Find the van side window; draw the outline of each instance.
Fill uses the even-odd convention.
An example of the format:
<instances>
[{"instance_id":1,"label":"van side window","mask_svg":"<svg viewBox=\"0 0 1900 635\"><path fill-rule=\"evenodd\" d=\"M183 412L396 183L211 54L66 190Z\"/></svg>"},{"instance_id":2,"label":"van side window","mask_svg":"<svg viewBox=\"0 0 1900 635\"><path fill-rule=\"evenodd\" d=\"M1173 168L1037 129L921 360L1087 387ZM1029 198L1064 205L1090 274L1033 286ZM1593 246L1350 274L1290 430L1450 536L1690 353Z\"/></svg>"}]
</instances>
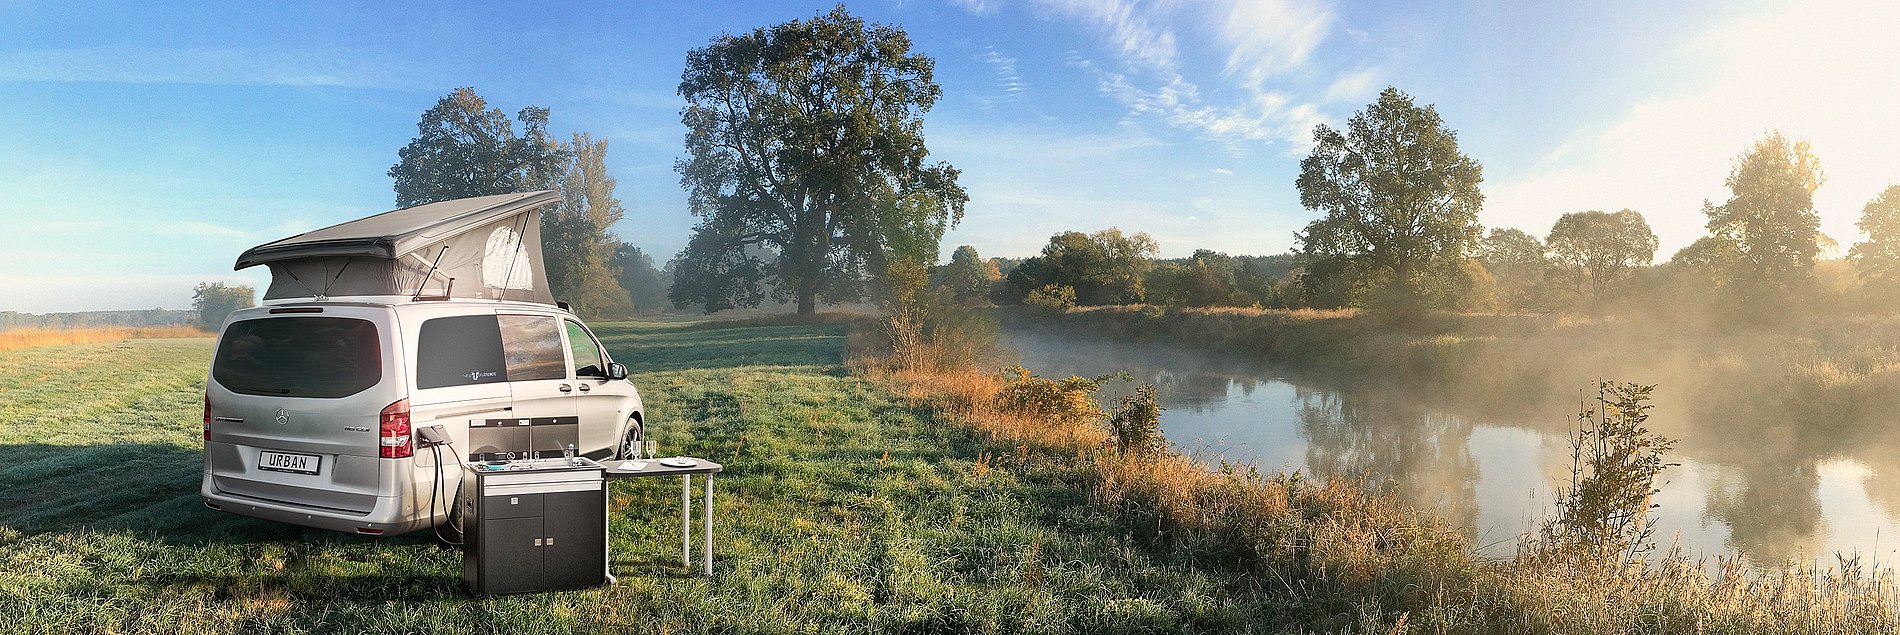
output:
<instances>
[{"instance_id":1,"label":"van side window","mask_svg":"<svg viewBox=\"0 0 1900 635\"><path fill-rule=\"evenodd\" d=\"M574 360L575 376L606 377L606 372L599 345L583 327L572 321L565 321L570 351Z\"/></svg>"},{"instance_id":2,"label":"van side window","mask_svg":"<svg viewBox=\"0 0 1900 635\"><path fill-rule=\"evenodd\" d=\"M556 319L552 317L519 315L498 315L503 349L506 355L507 381L523 381L561 379L567 378L565 357L561 342Z\"/></svg>"},{"instance_id":3,"label":"van side window","mask_svg":"<svg viewBox=\"0 0 1900 635\"><path fill-rule=\"evenodd\" d=\"M421 325L417 349L416 387L423 389L508 381L507 365L503 355L502 340L496 315L473 315L429 319Z\"/></svg>"}]
</instances>

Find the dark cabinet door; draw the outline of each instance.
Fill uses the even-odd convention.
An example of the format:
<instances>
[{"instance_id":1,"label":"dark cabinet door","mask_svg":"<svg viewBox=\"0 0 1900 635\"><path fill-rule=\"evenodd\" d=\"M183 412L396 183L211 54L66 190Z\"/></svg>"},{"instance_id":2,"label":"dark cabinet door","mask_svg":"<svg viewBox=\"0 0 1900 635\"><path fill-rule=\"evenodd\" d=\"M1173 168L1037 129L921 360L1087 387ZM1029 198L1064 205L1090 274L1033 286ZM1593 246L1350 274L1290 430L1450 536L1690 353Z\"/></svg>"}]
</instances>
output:
<instances>
[{"instance_id":1,"label":"dark cabinet door","mask_svg":"<svg viewBox=\"0 0 1900 635\"><path fill-rule=\"evenodd\" d=\"M543 495L546 513L543 519L543 530L550 543L544 547L544 584L551 589L574 588L598 585L604 582L606 574L605 502L602 490L554 493Z\"/></svg>"},{"instance_id":2,"label":"dark cabinet door","mask_svg":"<svg viewBox=\"0 0 1900 635\"><path fill-rule=\"evenodd\" d=\"M482 534L479 555L485 588L480 590L486 594L502 594L535 591L544 588L545 581L543 575L544 545L543 519L538 517L484 520L481 528Z\"/></svg>"}]
</instances>

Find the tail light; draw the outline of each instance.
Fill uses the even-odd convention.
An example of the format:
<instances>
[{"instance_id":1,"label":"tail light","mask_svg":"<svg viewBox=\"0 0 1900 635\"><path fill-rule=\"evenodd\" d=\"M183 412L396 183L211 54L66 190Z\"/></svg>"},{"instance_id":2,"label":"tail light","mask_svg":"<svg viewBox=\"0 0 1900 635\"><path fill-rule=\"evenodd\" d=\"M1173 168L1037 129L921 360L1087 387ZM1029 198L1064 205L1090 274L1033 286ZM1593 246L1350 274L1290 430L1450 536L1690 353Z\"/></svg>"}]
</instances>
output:
<instances>
[{"instance_id":1,"label":"tail light","mask_svg":"<svg viewBox=\"0 0 1900 635\"><path fill-rule=\"evenodd\" d=\"M205 395L203 403L203 439L208 442L211 437L211 416L209 412L208 395Z\"/></svg>"},{"instance_id":2,"label":"tail light","mask_svg":"<svg viewBox=\"0 0 1900 635\"><path fill-rule=\"evenodd\" d=\"M406 398L389 405L382 410L379 417L380 458L407 458L413 455L412 435L409 404Z\"/></svg>"}]
</instances>

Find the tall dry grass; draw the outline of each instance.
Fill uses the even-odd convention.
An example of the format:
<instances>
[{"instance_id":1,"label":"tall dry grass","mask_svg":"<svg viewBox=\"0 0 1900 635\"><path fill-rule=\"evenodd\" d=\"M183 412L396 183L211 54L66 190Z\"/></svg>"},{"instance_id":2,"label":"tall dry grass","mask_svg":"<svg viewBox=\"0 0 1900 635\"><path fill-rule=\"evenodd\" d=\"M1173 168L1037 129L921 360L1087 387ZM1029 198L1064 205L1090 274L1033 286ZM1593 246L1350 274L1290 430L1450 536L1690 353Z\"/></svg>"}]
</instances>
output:
<instances>
[{"instance_id":1,"label":"tall dry grass","mask_svg":"<svg viewBox=\"0 0 1900 635\"><path fill-rule=\"evenodd\" d=\"M4 351L35 347L139 339L207 337L211 334L192 326L157 326L153 327L107 327L68 329L20 329L0 331L0 351Z\"/></svg>"},{"instance_id":2,"label":"tall dry grass","mask_svg":"<svg viewBox=\"0 0 1900 635\"><path fill-rule=\"evenodd\" d=\"M1355 632L1611 633L1900 633L1893 574L1847 558L1827 569L1796 563L1766 570L1745 569L1738 558L1724 559L1714 567L1672 551L1656 562L1628 562L1526 550L1518 558L1500 561L1480 556L1457 529L1431 513L1352 482L1315 482L1298 472L1262 474L1247 466L1206 466L1176 452L1118 455L1100 421L1031 416L1002 398L1016 379L1001 373L931 364L890 365L861 354L850 360L855 371L997 444L1013 448L1016 457L1034 456L1057 463L1087 497L1141 530L1135 538L1162 546L1286 602L1283 617L1301 622L1300 630ZM1349 315L1274 316L1291 320L1331 320ZM874 338L858 326L851 337L861 342Z\"/></svg>"}]
</instances>

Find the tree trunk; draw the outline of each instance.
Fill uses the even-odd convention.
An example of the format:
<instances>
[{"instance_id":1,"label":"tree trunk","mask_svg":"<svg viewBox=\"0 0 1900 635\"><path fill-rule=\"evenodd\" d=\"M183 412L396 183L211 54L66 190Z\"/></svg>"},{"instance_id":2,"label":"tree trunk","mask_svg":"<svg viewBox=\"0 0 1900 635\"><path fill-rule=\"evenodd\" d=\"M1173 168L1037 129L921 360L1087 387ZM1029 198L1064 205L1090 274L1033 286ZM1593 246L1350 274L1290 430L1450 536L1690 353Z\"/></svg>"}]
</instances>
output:
<instances>
[{"instance_id":1,"label":"tree trunk","mask_svg":"<svg viewBox=\"0 0 1900 635\"><path fill-rule=\"evenodd\" d=\"M815 315L816 301L816 294L819 286L818 281L819 274L822 268L808 263L805 267L806 271L799 281L797 293L797 315Z\"/></svg>"}]
</instances>

